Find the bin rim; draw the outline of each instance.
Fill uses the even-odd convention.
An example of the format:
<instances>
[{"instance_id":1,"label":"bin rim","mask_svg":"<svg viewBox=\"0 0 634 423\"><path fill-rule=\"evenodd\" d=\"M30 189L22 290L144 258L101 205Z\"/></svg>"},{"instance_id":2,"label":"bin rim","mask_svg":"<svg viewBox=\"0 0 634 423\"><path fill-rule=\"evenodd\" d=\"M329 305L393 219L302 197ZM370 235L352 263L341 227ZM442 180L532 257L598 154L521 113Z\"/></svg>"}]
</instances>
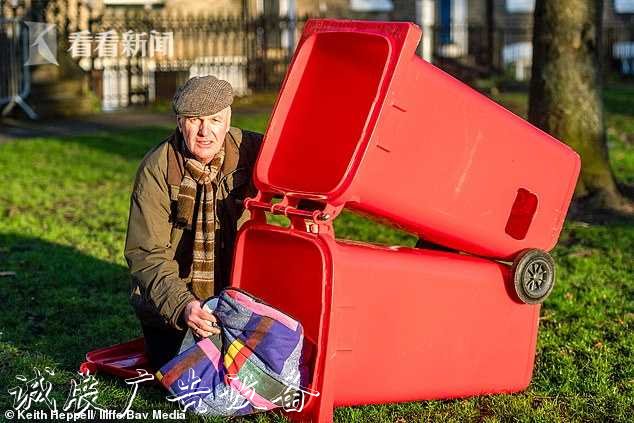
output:
<instances>
[{"instance_id":1,"label":"bin rim","mask_svg":"<svg viewBox=\"0 0 634 423\"><path fill-rule=\"evenodd\" d=\"M333 293L332 281L334 272L333 267L332 251L335 240L327 235L304 232L291 226L285 227L270 224L251 219L244 223L237 233L229 287L242 289L240 284L241 270L236 274L237 263L242 263L244 255L244 246L247 233L256 231L263 232L272 232L290 237L302 239L314 243L320 253L323 264L323 284L317 340L304 333L304 338L314 345L314 359L311 382L309 388L315 390L321 394L317 397L310 396L303 411L309 412L321 404L325 379L330 379L324 375L328 362L333 313L332 309ZM281 311L302 323L297 317L285 310Z\"/></svg>"}]
</instances>

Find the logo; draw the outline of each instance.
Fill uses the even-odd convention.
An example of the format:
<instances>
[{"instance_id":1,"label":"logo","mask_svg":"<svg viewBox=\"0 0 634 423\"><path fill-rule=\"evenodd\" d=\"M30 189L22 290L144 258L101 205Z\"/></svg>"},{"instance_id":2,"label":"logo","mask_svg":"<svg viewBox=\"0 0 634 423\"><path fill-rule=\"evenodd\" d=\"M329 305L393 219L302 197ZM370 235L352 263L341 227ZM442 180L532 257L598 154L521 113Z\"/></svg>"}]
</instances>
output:
<instances>
[{"instance_id":1,"label":"logo","mask_svg":"<svg viewBox=\"0 0 634 423\"><path fill-rule=\"evenodd\" d=\"M58 65L57 58L57 37L55 24L25 21L28 28L29 38L29 55L27 61L23 64L27 66L45 64L53 64Z\"/></svg>"}]
</instances>

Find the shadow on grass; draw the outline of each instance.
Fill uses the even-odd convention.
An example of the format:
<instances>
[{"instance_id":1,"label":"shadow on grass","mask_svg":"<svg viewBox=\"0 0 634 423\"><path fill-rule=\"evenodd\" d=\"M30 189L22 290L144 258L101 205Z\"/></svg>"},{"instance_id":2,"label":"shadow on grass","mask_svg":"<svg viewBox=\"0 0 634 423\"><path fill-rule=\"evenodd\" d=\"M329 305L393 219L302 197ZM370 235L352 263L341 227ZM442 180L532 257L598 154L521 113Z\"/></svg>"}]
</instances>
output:
<instances>
[{"instance_id":1,"label":"shadow on grass","mask_svg":"<svg viewBox=\"0 0 634 423\"><path fill-rule=\"evenodd\" d=\"M77 371L87 352L99 348L130 340L141 335L139 323L128 302L129 273L126 267L106 262L84 254L74 248L15 234L0 234L0 271L13 271L15 276L0 276L0 384L5 386L0 397L0 408L9 409L13 401L6 389L20 385L17 375L32 377L34 366L43 372L47 366L55 370L55 376L45 376L53 385L52 397L56 398L59 410L69 392L71 379L77 380ZM99 394L97 403L109 409L122 411L127 403L132 388L122 380L108 375L99 374ZM152 413L153 410L173 411L181 407L166 400L167 392L157 384L144 383L134 400L134 410ZM188 415L188 422L221 422L223 418ZM253 416L239 421L254 421L258 416ZM45 404L38 404L33 409L45 409ZM271 419L265 421L282 421Z\"/></svg>"},{"instance_id":2,"label":"shadow on grass","mask_svg":"<svg viewBox=\"0 0 634 423\"><path fill-rule=\"evenodd\" d=\"M121 130L107 133L97 132L99 133L88 135L78 135L73 137L67 138L67 141L110 154L116 154L126 159L140 161L149 150L160 143L172 133L172 129L160 127L141 127L143 128Z\"/></svg>"},{"instance_id":3,"label":"shadow on grass","mask_svg":"<svg viewBox=\"0 0 634 423\"><path fill-rule=\"evenodd\" d=\"M630 117L634 116L634 109L632 109L632 100L634 97L634 84L630 83L622 83L608 86L604 90L603 95L605 108L608 113L622 114Z\"/></svg>"},{"instance_id":4,"label":"shadow on grass","mask_svg":"<svg viewBox=\"0 0 634 423\"><path fill-rule=\"evenodd\" d=\"M572 202L568 214L567 219L595 225L608 226L625 226L634 227L634 215L616 210L603 208L599 208L595 205L592 197L576 198ZM619 184L619 189L624 199L634 203L634 185Z\"/></svg>"},{"instance_id":5,"label":"shadow on grass","mask_svg":"<svg viewBox=\"0 0 634 423\"><path fill-rule=\"evenodd\" d=\"M75 371L89 350L129 340L140 335L140 327L131 307L128 302L129 276L127 268L91 257L73 248L15 234L0 234L0 270L16 272L14 276L0 277L0 325L3 329L2 341L11 343L19 349L32 353L43 353L65 370Z\"/></svg>"}]
</instances>

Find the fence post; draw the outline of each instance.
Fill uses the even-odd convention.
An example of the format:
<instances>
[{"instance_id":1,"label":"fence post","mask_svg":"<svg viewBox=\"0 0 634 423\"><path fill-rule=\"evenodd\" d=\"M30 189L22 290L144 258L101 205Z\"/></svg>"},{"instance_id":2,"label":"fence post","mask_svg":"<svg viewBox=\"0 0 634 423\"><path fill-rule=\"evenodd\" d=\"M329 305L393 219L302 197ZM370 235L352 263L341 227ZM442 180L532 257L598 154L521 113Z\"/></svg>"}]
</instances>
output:
<instances>
[{"instance_id":1,"label":"fence post","mask_svg":"<svg viewBox=\"0 0 634 423\"><path fill-rule=\"evenodd\" d=\"M0 91L0 106L2 106L1 115L6 117L17 104L23 110L30 119L37 119L38 115L33 110L25 101L30 92L31 85L30 74L27 63L28 55L28 35L22 21L14 17L10 19L0 19L0 27L2 35L2 39L6 39L8 49L8 53L0 63L0 78L5 92Z\"/></svg>"}]
</instances>

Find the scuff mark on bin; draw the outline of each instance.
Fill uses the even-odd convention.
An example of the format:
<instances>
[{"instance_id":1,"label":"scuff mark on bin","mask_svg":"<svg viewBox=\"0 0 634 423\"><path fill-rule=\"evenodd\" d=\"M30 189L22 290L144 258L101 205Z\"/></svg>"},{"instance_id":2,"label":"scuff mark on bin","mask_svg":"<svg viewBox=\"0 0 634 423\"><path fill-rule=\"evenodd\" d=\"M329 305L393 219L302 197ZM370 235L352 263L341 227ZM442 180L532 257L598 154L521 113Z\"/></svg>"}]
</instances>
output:
<instances>
[{"instance_id":1,"label":"scuff mark on bin","mask_svg":"<svg viewBox=\"0 0 634 423\"><path fill-rule=\"evenodd\" d=\"M466 163L461 173L455 188L454 191L454 197L457 197L462 191L467 175L470 171L472 167L474 159L480 143L484 138L481 131L478 131L473 141L470 145L468 151L468 155Z\"/></svg>"}]
</instances>

